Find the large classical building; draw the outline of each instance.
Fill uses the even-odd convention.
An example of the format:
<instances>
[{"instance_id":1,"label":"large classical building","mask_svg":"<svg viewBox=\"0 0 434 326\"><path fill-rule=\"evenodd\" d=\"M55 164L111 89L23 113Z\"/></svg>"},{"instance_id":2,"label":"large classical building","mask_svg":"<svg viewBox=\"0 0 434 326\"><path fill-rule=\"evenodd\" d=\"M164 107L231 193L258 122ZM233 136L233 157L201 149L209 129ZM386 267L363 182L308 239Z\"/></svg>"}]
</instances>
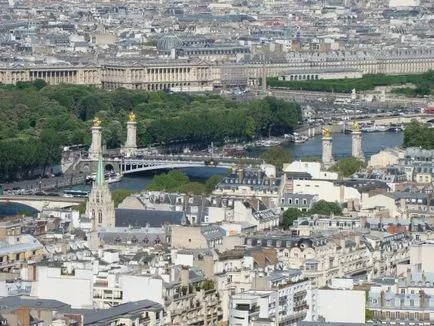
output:
<instances>
[{"instance_id":1,"label":"large classical building","mask_svg":"<svg viewBox=\"0 0 434 326\"><path fill-rule=\"evenodd\" d=\"M277 77L286 71L296 71L299 77L323 74L334 69L355 69L363 74L398 74L421 73L434 68L434 49L409 49L378 53L356 52L299 54L295 53L286 57L271 59L258 58L254 57L237 63L231 62L212 62L204 61L198 57L189 59L137 60L126 60L114 63L108 61L103 64L77 65L31 65L17 63L0 66L0 84L14 84L21 81L32 81L38 79L43 79L52 85L64 83L96 86L111 89L122 87L132 89L190 91L210 91L215 86L258 84L260 79L265 75L269 77ZM231 54L235 51L244 52L246 48L240 47L235 50L231 48ZM219 54L226 55L226 49Z\"/></svg>"}]
</instances>

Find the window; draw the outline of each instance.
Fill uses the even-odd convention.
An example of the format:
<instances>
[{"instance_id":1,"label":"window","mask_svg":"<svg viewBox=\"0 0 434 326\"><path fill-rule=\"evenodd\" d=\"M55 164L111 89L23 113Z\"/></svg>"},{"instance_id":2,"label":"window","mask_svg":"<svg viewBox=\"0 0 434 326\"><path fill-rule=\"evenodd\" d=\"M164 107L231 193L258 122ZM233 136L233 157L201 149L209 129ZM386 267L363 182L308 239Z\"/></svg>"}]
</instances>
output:
<instances>
[{"instance_id":1,"label":"window","mask_svg":"<svg viewBox=\"0 0 434 326\"><path fill-rule=\"evenodd\" d=\"M102 211L99 211L98 214L98 223L100 223L101 225L102 221Z\"/></svg>"},{"instance_id":2,"label":"window","mask_svg":"<svg viewBox=\"0 0 434 326\"><path fill-rule=\"evenodd\" d=\"M288 204L292 205L290 204L292 204L292 199L290 197L288 200Z\"/></svg>"},{"instance_id":3,"label":"window","mask_svg":"<svg viewBox=\"0 0 434 326\"><path fill-rule=\"evenodd\" d=\"M307 199L303 199L303 205L307 205Z\"/></svg>"},{"instance_id":4,"label":"window","mask_svg":"<svg viewBox=\"0 0 434 326\"><path fill-rule=\"evenodd\" d=\"M299 199L297 199L299 198L295 199L295 204L298 205L299 203Z\"/></svg>"}]
</instances>

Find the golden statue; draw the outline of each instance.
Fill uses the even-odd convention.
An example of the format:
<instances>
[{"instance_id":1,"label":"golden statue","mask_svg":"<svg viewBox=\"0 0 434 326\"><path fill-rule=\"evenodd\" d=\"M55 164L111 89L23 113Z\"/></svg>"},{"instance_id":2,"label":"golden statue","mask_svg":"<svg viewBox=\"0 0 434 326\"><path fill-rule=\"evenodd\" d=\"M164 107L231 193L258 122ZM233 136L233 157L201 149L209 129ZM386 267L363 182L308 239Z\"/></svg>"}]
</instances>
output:
<instances>
[{"instance_id":1,"label":"golden statue","mask_svg":"<svg viewBox=\"0 0 434 326\"><path fill-rule=\"evenodd\" d=\"M353 128L352 126L353 132L360 132L360 126L358 122L356 121L353 122Z\"/></svg>"},{"instance_id":2,"label":"golden statue","mask_svg":"<svg viewBox=\"0 0 434 326\"><path fill-rule=\"evenodd\" d=\"M136 115L132 112L130 112L130 114L128 116L129 121L132 122L136 121Z\"/></svg>"},{"instance_id":3,"label":"golden statue","mask_svg":"<svg viewBox=\"0 0 434 326\"><path fill-rule=\"evenodd\" d=\"M101 125L101 120L97 117L96 116L93 120L93 127L100 127Z\"/></svg>"},{"instance_id":4,"label":"golden statue","mask_svg":"<svg viewBox=\"0 0 434 326\"><path fill-rule=\"evenodd\" d=\"M331 137L331 134L329 129L325 128L323 128L322 131L323 137Z\"/></svg>"}]
</instances>

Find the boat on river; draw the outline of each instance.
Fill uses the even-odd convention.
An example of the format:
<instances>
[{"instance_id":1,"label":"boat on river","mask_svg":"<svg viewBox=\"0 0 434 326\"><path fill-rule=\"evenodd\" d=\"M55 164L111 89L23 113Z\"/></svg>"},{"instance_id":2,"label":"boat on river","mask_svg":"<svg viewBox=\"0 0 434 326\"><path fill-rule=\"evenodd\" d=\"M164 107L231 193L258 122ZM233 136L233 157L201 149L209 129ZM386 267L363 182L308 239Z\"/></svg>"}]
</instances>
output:
<instances>
[{"instance_id":1,"label":"boat on river","mask_svg":"<svg viewBox=\"0 0 434 326\"><path fill-rule=\"evenodd\" d=\"M122 174L120 174L114 171L111 171L107 173L106 172L104 178L106 183L110 184L113 183L119 182L121 181L123 177ZM94 182L96 179L96 173L94 173L92 174L87 176L86 179L86 183L88 184Z\"/></svg>"}]
</instances>

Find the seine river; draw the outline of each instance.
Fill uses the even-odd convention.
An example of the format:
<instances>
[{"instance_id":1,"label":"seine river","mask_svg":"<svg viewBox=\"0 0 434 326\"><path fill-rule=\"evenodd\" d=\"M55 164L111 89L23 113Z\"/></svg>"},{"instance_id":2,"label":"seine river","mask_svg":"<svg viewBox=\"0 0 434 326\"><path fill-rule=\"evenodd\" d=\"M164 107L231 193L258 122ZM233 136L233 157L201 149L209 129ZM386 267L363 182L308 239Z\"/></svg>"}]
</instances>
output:
<instances>
[{"instance_id":1,"label":"seine river","mask_svg":"<svg viewBox=\"0 0 434 326\"><path fill-rule=\"evenodd\" d=\"M403 133L384 132L382 133L366 133L362 134L362 146L366 159L383 149L401 145L403 141ZM301 144L288 143L283 145L291 150L294 159L300 159L304 156L321 156L321 136L317 136ZM141 174L125 176L121 182L110 185L111 189L128 189L134 191L139 191L144 189L152 180L153 174ZM351 155L351 135L337 134L333 134L333 152L335 159L341 159L347 156ZM205 179L217 174L223 175L226 173L225 169L217 168L190 168L183 170L188 174L191 179ZM0 203L0 217L15 214L24 211L34 213L34 210L22 205ZM259 148L252 151L250 155L258 155L265 149ZM90 189L90 186L83 185L74 187L72 189Z\"/></svg>"}]
</instances>

